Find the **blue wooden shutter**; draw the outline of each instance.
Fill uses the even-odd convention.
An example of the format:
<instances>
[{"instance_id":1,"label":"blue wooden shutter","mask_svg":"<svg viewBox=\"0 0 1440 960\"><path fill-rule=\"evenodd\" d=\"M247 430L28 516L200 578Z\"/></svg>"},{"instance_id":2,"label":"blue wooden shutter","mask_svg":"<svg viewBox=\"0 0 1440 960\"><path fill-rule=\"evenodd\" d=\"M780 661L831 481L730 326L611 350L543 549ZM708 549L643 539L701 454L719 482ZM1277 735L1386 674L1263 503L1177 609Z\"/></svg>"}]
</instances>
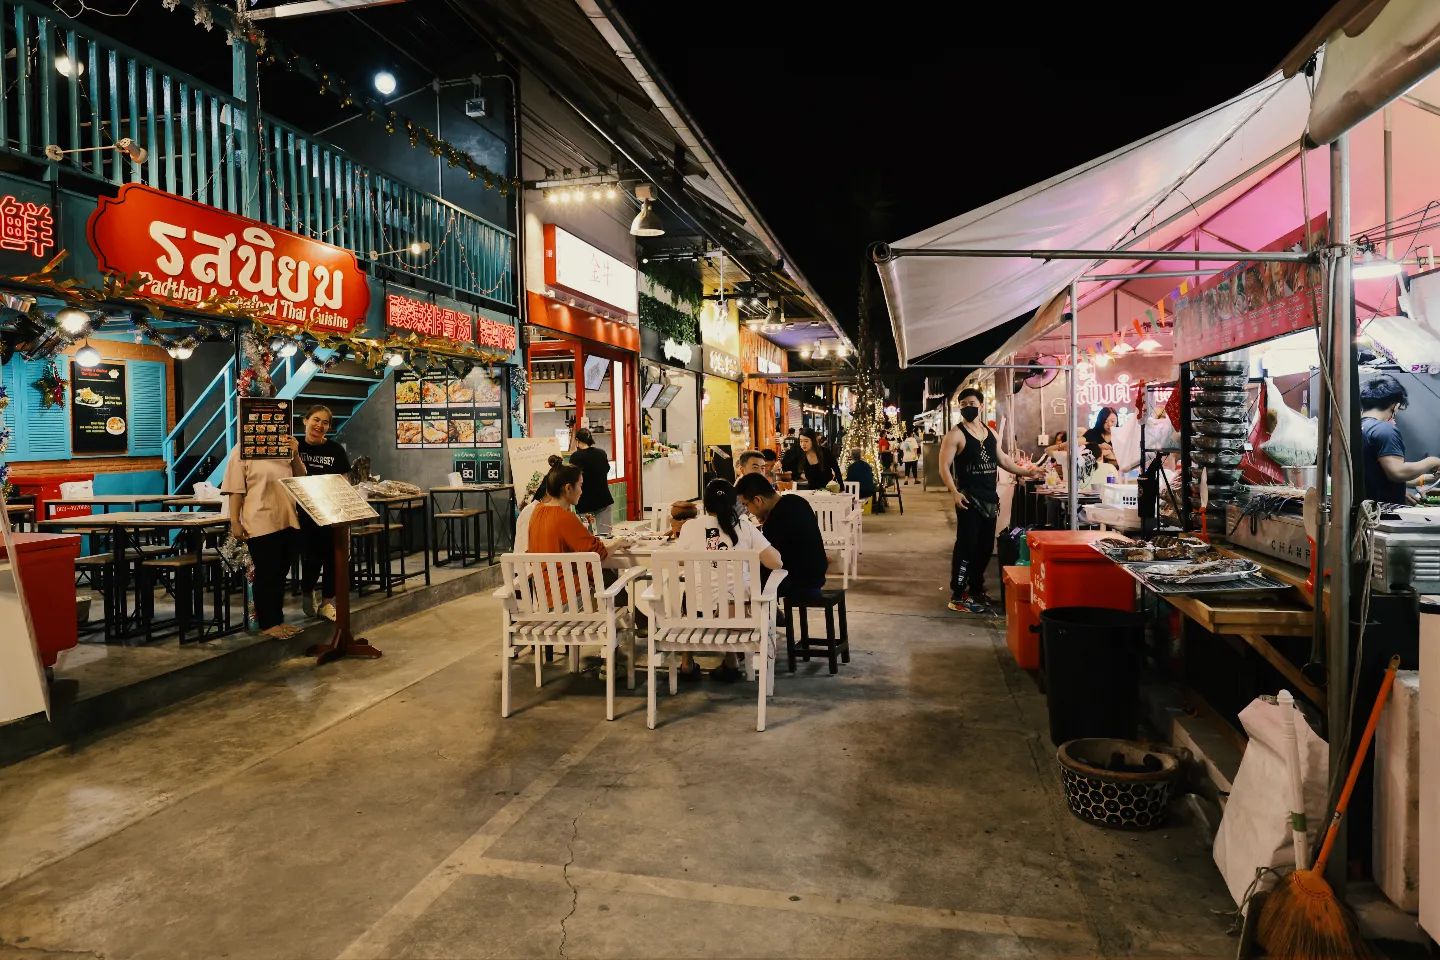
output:
<instances>
[{"instance_id":1,"label":"blue wooden shutter","mask_svg":"<svg viewBox=\"0 0 1440 960\"><path fill-rule=\"evenodd\" d=\"M21 358L15 356L0 369L0 383L5 387L10 403L0 416L12 432L7 451L0 455L0 461L21 461L25 459L26 445L23 432L16 428L23 420L20 397L22 380L21 371L25 361Z\"/></svg>"},{"instance_id":2,"label":"blue wooden shutter","mask_svg":"<svg viewBox=\"0 0 1440 960\"><path fill-rule=\"evenodd\" d=\"M48 360L30 360L24 362L17 391L19 414L12 422L15 435L23 435L24 448L23 459L31 461L71 459L70 406L71 399L68 389L64 405L42 406L40 393L34 384L44 375ZM57 355L54 359L62 379L68 379L70 370L70 357ZM11 410L17 405L13 396Z\"/></svg>"},{"instance_id":3,"label":"blue wooden shutter","mask_svg":"<svg viewBox=\"0 0 1440 960\"><path fill-rule=\"evenodd\" d=\"M127 368L129 438L129 455L157 457L162 455L164 440L168 432L167 415L166 364L153 361L128 361Z\"/></svg>"}]
</instances>

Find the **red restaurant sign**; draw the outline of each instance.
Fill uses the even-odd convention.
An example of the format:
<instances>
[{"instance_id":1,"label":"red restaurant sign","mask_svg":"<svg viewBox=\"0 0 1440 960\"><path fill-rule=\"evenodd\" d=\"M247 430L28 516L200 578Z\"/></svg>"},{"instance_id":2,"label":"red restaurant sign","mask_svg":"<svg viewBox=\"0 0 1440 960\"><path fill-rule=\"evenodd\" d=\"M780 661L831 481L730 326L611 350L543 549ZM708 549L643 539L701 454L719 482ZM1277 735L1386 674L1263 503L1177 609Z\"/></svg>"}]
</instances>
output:
<instances>
[{"instance_id":1,"label":"red restaurant sign","mask_svg":"<svg viewBox=\"0 0 1440 960\"><path fill-rule=\"evenodd\" d=\"M1177 299L1174 310L1174 360L1179 363L1228 352L1312 326L1321 297L1319 268L1298 262L1242 261L1207 280L1188 296ZM1304 230L1300 227L1270 246L1283 251L1304 241ZM1317 218L1311 234L1324 234L1326 217Z\"/></svg>"},{"instance_id":2,"label":"red restaurant sign","mask_svg":"<svg viewBox=\"0 0 1440 960\"><path fill-rule=\"evenodd\" d=\"M363 325L370 298L367 283L352 252L139 184L124 184L115 198L103 197L87 222L87 237L102 272L148 277L145 294L195 304L216 296L233 296L267 313L269 322L299 326L318 333L349 333Z\"/></svg>"},{"instance_id":3,"label":"red restaurant sign","mask_svg":"<svg viewBox=\"0 0 1440 960\"><path fill-rule=\"evenodd\" d=\"M386 294L386 325L393 329L412 331L426 337L444 338L460 343L470 343L511 353L518 347L518 335L513 325L496 321L482 315L476 316L434 303L396 294Z\"/></svg>"}]
</instances>

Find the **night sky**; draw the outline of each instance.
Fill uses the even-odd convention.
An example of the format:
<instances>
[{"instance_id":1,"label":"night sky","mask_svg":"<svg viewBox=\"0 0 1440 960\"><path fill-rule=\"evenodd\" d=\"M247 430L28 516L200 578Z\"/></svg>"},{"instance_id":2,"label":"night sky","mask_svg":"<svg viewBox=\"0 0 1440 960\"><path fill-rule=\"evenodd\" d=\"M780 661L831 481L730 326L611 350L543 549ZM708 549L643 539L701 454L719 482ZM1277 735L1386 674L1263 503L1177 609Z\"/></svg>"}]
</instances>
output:
<instances>
[{"instance_id":1,"label":"night sky","mask_svg":"<svg viewBox=\"0 0 1440 960\"><path fill-rule=\"evenodd\" d=\"M1322 1L1273 4L1219 0L1194 9L1189 28L1180 28L1182 9L1138 3L1078 4L1057 18L1052 5L999 4L1004 13L976 14L977 4L897 3L865 5L865 18L848 16L841 5L742 0L677 18L672 4L641 0L617 0L620 9L793 258L848 329L854 330L858 284L868 245L877 240L893 241L1059 173L1201 111L1264 79L1331 4ZM962 362L986 355L992 345L971 343L945 359ZM874 313L880 340L890 348L889 319L878 296Z\"/></svg>"}]
</instances>

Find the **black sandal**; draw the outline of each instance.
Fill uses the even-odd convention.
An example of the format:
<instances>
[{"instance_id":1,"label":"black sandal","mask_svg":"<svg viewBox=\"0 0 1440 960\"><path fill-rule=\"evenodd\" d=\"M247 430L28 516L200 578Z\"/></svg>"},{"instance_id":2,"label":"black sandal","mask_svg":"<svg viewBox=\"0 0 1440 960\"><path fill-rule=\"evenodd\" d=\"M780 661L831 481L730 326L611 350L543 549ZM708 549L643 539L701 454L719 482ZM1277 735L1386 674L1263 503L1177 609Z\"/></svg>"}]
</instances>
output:
<instances>
[{"instance_id":1,"label":"black sandal","mask_svg":"<svg viewBox=\"0 0 1440 960\"><path fill-rule=\"evenodd\" d=\"M692 661L689 669L682 667L677 670L678 679L682 681L697 681L701 680L704 674L699 664Z\"/></svg>"},{"instance_id":2,"label":"black sandal","mask_svg":"<svg viewBox=\"0 0 1440 960\"><path fill-rule=\"evenodd\" d=\"M742 679L744 675L741 670L736 667L728 665L723 665L710 672L709 677L713 680L724 683L734 683Z\"/></svg>"}]
</instances>

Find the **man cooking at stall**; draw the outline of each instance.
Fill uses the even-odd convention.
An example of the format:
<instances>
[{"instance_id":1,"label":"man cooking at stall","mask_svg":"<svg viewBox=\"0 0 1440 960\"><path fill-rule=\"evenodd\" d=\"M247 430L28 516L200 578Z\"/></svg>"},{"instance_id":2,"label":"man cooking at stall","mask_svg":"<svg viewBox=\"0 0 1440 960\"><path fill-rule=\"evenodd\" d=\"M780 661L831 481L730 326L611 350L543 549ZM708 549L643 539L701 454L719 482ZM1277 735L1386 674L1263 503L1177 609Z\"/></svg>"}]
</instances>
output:
<instances>
[{"instance_id":1,"label":"man cooking at stall","mask_svg":"<svg viewBox=\"0 0 1440 960\"><path fill-rule=\"evenodd\" d=\"M1395 420L1397 412L1408 405L1408 393L1392 375L1378 374L1364 383L1360 391L1365 497L1378 503L1407 504L1407 484L1419 482L1423 485L1432 479L1427 475L1440 471L1440 457L1430 456L1415 462L1407 462L1403 436Z\"/></svg>"}]
</instances>

